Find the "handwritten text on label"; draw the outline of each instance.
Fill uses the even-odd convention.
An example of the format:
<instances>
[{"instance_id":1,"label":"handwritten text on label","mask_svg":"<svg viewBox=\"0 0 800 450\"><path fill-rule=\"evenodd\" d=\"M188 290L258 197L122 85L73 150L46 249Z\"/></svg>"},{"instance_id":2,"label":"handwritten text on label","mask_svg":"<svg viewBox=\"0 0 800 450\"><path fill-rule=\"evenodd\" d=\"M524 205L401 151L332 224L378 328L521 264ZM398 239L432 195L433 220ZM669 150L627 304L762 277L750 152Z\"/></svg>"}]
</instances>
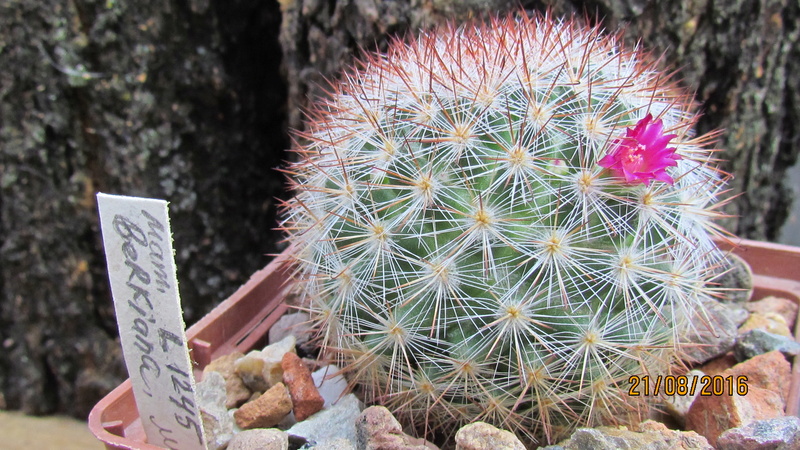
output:
<instances>
[{"instance_id":1,"label":"handwritten text on label","mask_svg":"<svg viewBox=\"0 0 800 450\"><path fill-rule=\"evenodd\" d=\"M158 200L97 194L109 275L125 361L130 375L137 406L149 443L172 449L190 450L205 448L201 417L197 405L194 380L186 342L176 276L166 202Z\"/></svg>"}]
</instances>

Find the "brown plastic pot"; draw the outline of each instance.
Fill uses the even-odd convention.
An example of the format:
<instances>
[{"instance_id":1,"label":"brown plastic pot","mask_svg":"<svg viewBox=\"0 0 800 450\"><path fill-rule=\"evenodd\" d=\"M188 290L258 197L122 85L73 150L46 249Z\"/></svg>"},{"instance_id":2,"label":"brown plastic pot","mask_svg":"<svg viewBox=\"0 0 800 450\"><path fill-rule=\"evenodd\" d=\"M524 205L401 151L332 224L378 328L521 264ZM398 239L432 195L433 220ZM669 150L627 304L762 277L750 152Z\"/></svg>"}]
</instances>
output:
<instances>
[{"instance_id":1,"label":"brown plastic pot","mask_svg":"<svg viewBox=\"0 0 800 450\"><path fill-rule=\"evenodd\" d=\"M225 355L237 350L243 352L265 345L269 329L289 307L283 301L290 287L291 262L288 253L280 255L263 269L255 273L248 282L206 316L186 331L192 358L197 367L196 375L214 358ZM740 240L735 247L725 243L719 244L725 249L731 249L750 264L754 274L754 289L753 298L757 299L772 295L783 297L800 304L800 247L796 247L746 240ZM130 382L128 379L97 403L89 415L89 429L109 449L161 449L146 443L146 438L135 403ZM791 388L786 407L786 415L799 415L800 409L800 357L796 357L793 366ZM800 319L795 327L795 338L800 342Z\"/></svg>"},{"instance_id":2,"label":"brown plastic pot","mask_svg":"<svg viewBox=\"0 0 800 450\"><path fill-rule=\"evenodd\" d=\"M244 352L266 344L269 329L289 308L283 301L290 286L290 257L285 253L280 255L264 268L252 275L249 281L207 315L186 331L187 340L191 356L196 368L195 373L196 380L206 365L215 358L237 350ZM146 444L146 436L135 402L130 380L126 380L97 403L90 413L88 421L90 430L109 449L146 449L154 450L162 448Z\"/></svg>"}]
</instances>

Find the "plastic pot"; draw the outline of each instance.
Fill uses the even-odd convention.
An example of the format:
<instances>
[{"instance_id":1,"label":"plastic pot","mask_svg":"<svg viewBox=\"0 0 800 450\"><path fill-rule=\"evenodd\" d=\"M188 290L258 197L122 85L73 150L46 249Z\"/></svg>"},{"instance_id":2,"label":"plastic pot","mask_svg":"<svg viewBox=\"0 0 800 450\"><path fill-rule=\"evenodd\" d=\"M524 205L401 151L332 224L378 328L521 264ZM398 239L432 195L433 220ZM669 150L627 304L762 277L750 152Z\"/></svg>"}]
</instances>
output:
<instances>
[{"instance_id":1,"label":"plastic pot","mask_svg":"<svg viewBox=\"0 0 800 450\"><path fill-rule=\"evenodd\" d=\"M187 338L196 367L196 376L202 372L202 368L212 360L237 350L245 353L254 348L260 348L266 345L268 330L289 308L283 301L291 286L291 260L287 253L282 253L262 270L253 274L249 281L206 316L187 330ZM795 247L740 239L735 246L720 242L722 249L730 249L749 263L754 275L754 287L753 298L758 299L771 295L786 298L800 304L800 247ZM113 390L94 407L89 416L89 429L109 449L161 449L146 443L146 438L135 403L129 379ZM786 407L786 415L800 415L800 357L796 357L793 364L791 388ZM795 339L800 341L800 319L795 327Z\"/></svg>"}]
</instances>

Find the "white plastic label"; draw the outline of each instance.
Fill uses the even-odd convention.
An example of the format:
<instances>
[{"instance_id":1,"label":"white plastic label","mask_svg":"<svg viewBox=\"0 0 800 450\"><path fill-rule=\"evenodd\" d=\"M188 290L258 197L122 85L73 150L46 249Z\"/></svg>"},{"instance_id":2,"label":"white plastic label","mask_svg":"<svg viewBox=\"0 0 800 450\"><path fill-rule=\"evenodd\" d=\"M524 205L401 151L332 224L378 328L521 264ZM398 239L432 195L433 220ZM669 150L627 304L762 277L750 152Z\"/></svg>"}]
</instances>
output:
<instances>
[{"instance_id":1,"label":"white plastic label","mask_svg":"<svg viewBox=\"0 0 800 450\"><path fill-rule=\"evenodd\" d=\"M149 444L172 449L205 449L204 436L201 417L195 393L195 384L187 345L178 289L171 234L166 201L160 200L110 195L99 193L97 197L108 271L125 362L129 373L137 406Z\"/></svg>"}]
</instances>

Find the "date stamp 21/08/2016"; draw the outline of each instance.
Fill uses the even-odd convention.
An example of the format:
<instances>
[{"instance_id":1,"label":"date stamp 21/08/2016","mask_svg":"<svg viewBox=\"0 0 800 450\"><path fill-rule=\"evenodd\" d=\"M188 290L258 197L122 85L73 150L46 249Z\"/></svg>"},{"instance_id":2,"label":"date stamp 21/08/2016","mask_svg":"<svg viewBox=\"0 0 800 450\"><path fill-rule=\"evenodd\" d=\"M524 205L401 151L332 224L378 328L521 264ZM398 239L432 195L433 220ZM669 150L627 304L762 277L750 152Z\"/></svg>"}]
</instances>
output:
<instances>
[{"instance_id":1,"label":"date stamp 21/08/2016","mask_svg":"<svg viewBox=\"0 0 800 450\"><path fill-rule=\"evenodd\" d=\"M747 376L720 375L708 376L710 375L688 377L684 375L679 376L667 375L660 375L656 377L633 375L628 379L629 385L628 396L657 396L661 395L672 396L694 396L696 393L701 396L721 396L726 395L731 396L736 395L745 396L748 392Z\"/></svg>"}]
</instances>

